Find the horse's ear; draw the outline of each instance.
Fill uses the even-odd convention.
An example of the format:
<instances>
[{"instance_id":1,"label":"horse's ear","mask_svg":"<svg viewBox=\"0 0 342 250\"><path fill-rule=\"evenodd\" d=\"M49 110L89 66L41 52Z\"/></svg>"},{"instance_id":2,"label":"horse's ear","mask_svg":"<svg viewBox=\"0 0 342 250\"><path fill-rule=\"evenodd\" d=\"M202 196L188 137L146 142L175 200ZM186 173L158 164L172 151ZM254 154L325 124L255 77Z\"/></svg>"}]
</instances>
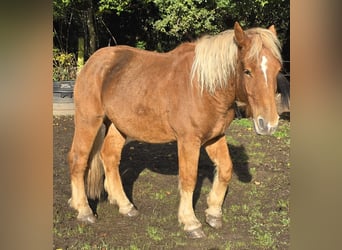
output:
<instances>
[{"instance_id":1,"label":"horse's ear","mask_svg":"<svg viewBox=\"0 0 342 250\"><path fill-rule=\"evenodd\" d=\"M277 36L277 33L274 25L272 25L267 29L270 31L275 35Z\"/></svg>"},{"instance_id":2,"label":"horse's ear","mask_svg":"<svg viewBox=\"0 0 342 250\"><path fill-rule=\"evenodd\" d=\"M246 37L245 33L241 27L238 22L235 22L234 27L234 31L235 39L239 47L243 47L244 46L246 41Z\"/></svg>"}]
</instances>

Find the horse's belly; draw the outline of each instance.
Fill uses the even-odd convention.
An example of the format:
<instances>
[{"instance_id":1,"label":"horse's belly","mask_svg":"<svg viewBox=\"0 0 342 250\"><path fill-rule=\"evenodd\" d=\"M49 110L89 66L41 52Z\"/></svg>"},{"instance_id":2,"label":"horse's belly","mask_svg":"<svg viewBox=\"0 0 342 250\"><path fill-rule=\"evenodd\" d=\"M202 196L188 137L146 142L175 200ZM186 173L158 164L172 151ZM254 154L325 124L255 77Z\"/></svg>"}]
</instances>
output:
<instances>
[{"instance_id":1,"label":"horse's belly","mask_svg":"<svg viewBox=\"0 0 342 250\"><path fill-rule=\"evenodd\" d=\"M123 132L128 136L127 138L132 141L138 141L150 143L163 143L170 142L175 140L175 137L169 134L163 134L159 132L161 131L152 130L148 130L150 131L127 131L127 133Z\"/></svg>"},{"instance_id":2,"label":"horse's belly","mask_svg":"<svg viewBox=\"0 0 342 250\"><path fill-rule=\"evenodd\" d=\"M140 120L140 124L135 123L129 123L121 124L121 122L120 122L116 125L119 131L120 131L132 140L143 141L143 142L152 143L163 143L173 141L175 140L175 136L166 127L159 124L150 122L151 123L146 123L146 122L139 119L138 118L138 123Z\"/></svg>"},{"instance_id":3,"label":"horse's belly","mask_svg":"<svg viewBox=\"0 0 342 250\"><path fill-rule=\"evenodd\" d=\"M163 143L173 141L176 139L174 134L168 122L167 114L158 114L150 110L143 110L142 108L135 110L128 110L123 108L115 111L109 112L108 116L114 125L119 131L132 140L141 141L151 143Z\"/></svg>"}]
</instances>

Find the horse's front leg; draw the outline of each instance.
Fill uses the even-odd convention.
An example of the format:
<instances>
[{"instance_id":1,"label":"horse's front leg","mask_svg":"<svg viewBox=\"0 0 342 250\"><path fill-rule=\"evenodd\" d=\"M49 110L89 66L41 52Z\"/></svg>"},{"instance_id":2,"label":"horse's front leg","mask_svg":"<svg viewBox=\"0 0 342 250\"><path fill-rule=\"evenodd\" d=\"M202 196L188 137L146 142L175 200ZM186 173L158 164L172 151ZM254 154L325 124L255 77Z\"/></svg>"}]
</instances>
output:
<instances>
[{"instance_id":1,"label":"horse's front leg","mask_svg":"<svg viewBox=\"0 0 342 250\"><path fill-rule=\"evenodd\" d=\"M207 153L210 158L216 166L216 172L213 183L212 188L207 198L208 207L206 210L206 222L214 228L218 228L222 227L222 206L227 189L230 180L232 175L232 162L230 157L228 148L227 143L224 135L221 138L205 147Z\"/></svg>"},{"instance_id":2,"label":"horse's front leg","mask_svg":"<svg viewBox=\"0 0 342 250\"><path fill-rule=\"evenodd\" d=\"M184 225L184 230L186 231L190 238L199 238L206 237L202 229L202 225L196 217L193 208L193 194L195 187L197 179L198 162L200 149L200 142L192 140L183 140L177 142L178 147L179 169L179 178L180 198L180 202L178 216L179 222Z\"/></svg>"}]
</instances>

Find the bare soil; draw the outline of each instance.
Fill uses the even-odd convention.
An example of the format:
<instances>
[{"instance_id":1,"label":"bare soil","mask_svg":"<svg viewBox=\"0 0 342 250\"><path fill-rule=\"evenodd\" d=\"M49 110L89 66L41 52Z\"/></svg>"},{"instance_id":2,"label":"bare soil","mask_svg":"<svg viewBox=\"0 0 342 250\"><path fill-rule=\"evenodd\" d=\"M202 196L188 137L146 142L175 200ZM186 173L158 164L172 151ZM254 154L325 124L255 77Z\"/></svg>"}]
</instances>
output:
<instances>
[{"instance_id":1,"label":"bare soil","mask_svg":"<svg viewBox=\"0 0 342 250\"><path fill-rule=\"evenodd\" d=\"M227 139L234 166L234 174L223 205L223 227L218 230L210 228L205 222L206 197L211 187L214 167L205 152L201 150L197 185L194 197L195 214L202 223L207 237L203 239L192 240L187 238L177 220L177 212L179 200L178 185L177 150L175 143L156 145L134 142L127 144L123 150L120 170L126 193L141 213L135 218L124 217L118 213L118 208L105 200L97 204L98 221L91 225L81 223L76 220L77 212L70 208L67 202L71 195L69 172L66 157L71 145L74 129L73 116L55 116L53 122L54 147L53 172L53 249L222 249L289 249L289 213L290 165L289 161L290 141L289 132L290 120L281 120L278 134L270 136L262 136L256 135L248 119L235 120L227 132Z\"/></svg>"}]
</instances>

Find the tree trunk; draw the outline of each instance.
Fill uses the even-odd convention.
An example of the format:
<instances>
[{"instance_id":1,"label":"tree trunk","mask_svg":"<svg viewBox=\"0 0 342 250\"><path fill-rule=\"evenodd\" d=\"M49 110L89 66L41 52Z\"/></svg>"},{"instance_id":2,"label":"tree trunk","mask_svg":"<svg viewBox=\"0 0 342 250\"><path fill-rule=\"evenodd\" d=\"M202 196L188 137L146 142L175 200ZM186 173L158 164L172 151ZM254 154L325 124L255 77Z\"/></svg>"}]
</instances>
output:
<instances>
[{"instance_id":1,"label":"tree trunk","mask_svg":"<svg viewBox=\"0 0 342 250\"><path fill-rule=\"evenodd\" d=\"M95 52L96 48L96 37L94 21L94 12L92 0L88 0L89 4L89 7L87 11L87 25L89 33L89 50L88 52L89 56Z\"/></svg>"},{"instance_id":2,"label":"tree trunk","mask_svg":"<svg viewBox=\"0 0 342 250\"><path fill-rule=\"evenodd\" d=\"M84 64L84 39L83 37L79 37L78 40L78 46L77 63L77 71L78 73Z\"/></svg>"}]
</instances>

